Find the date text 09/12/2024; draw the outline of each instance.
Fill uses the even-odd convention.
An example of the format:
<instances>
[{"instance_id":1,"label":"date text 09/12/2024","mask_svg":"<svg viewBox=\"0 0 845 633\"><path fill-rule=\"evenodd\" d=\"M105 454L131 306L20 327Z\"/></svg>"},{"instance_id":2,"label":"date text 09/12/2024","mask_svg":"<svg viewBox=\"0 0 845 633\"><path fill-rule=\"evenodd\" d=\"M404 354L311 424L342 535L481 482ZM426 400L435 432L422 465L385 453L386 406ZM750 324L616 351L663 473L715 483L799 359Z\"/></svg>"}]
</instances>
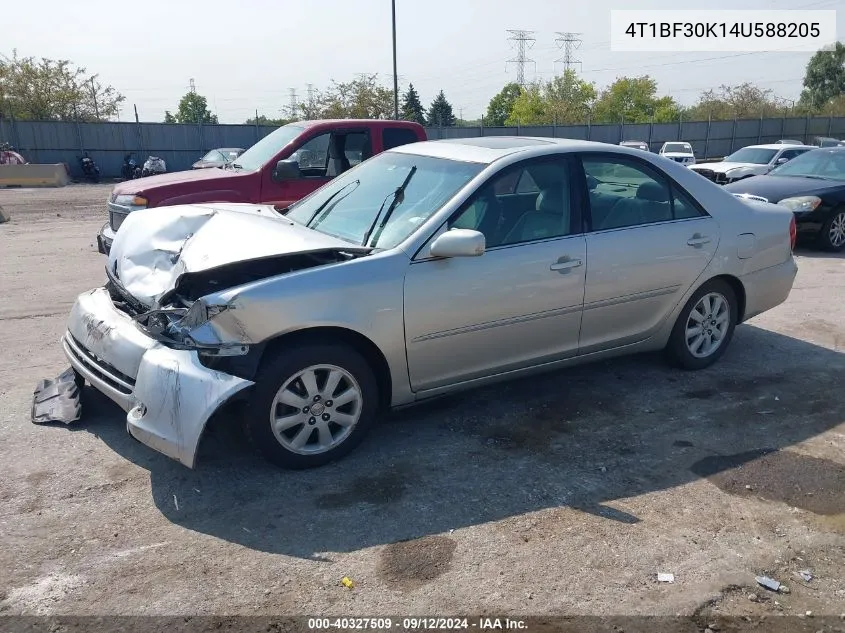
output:
<instances>
[{"instance_id":1,"label":"date text 09/12/2024","mask_svg":"<svg viewBox=\"0 0 845 633\"><path fill-rule=\"evenodd\" d=\"M347 618L308 618L308 629L313 631L328 630L412 631L435 630L523 630L527 629L527 624L524 620L507 618L483 617L474 618L460 617L413 617L395 618L385 617L363 618L351 617Z\"/></svg>"}]
</instances>

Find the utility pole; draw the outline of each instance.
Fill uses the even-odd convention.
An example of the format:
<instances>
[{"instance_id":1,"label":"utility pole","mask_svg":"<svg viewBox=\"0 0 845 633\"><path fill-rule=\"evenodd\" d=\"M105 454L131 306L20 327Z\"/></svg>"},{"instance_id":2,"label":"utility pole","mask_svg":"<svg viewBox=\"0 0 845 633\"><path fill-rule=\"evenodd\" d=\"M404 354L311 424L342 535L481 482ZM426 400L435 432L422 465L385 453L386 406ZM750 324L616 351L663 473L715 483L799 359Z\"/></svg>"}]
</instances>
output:
<instances>
[{"instance_id":1,"label":"utility pole","mask_svg":"<svg viewBox=\"0 0 845 633\"><path fill-rule=\"evenodd\" d=\"M95 112L96 119L99 121L100 118L99 113L97 101L97 96L95 84L95 77L91 77L90 81L91 85L93 101Z\"/></svg>"},{"instance_id":2,"label":"utility pole","mask_svg":"<svg viewBox=\"0 0 845 633\"><path fill-rule=\"evenodd\" d=\"M554 63L563 63L566 71L567 71L577 64L580 71L582 63L581 60L573 58L573 51L580 48L582 41L580 38L581 33L563 32L557 32L556 44L563 49L564 53L563 57Z\"/></svg>"},{"instance_id":3,"label":"utility pole","mask_svg":"<svg viewBox=\"0 0 845 633\"><path fill-rule=\"evenodd\" d=\"M393 72L394 94L394 119L399 120L399 104L398 85L397 62L396 28L396 11L395 0L391 0L392 10L392 33L393 55Z\"/></svg>"},{"instance_id":4,"label":"utility pole","mask_svg":"<svg viewBox=\"0 0 845 633\"><path fill-rule=\"evenodd\" d=\"M517 84L525 88L525 66L529 63L535 63L535 60L526 58L526 50L532 48L536 40L533 36L534 31L520 30L508 30L507 32L512 35L507 39L515 43L517 54L515 58L507 61L507 63L515 63L517 66Z\"/></svg>"},{"instance_id":5,"label":"utility pole","mask_svg":"<svg viewBox=\"0 0 845 633\"><path fill-rule=\"evenodd\" d=\"M297 96L295 88L290 88L290 100L289 111L291 119L296 120L297 118Z\"/></svg>"}]
</instances>

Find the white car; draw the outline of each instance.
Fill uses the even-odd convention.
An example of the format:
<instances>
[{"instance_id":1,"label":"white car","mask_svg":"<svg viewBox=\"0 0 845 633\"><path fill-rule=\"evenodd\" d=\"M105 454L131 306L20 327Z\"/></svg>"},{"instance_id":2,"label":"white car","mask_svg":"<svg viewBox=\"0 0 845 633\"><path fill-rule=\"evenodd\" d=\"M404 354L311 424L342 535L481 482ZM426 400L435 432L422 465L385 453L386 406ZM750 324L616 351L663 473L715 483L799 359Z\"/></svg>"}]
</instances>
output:
<instances>
[{"instance_id":1,"label":"white car","mask_svg":"<svg viewBox=\"0 0 845 633\"><path fill-rule=\"evenodd\" d=\"M718 162L702 163L690 167L693 171L718 184L726 184L750 177L769 173L774 168L802 154L816 148L805 145L789 145L779 144L757 145L744 147Z\"/></svg>"},{"instance_id":2,"label":"white car","mask_svg":"<svg viewBox=\"0 0 845 633\"><path fill-rule=\"evenodd\" d=\"M659 151L659 155L679 163L686 165L692 165L697 163L690 143L684 142L665 142Z\"/></svg>"}]
</instances>

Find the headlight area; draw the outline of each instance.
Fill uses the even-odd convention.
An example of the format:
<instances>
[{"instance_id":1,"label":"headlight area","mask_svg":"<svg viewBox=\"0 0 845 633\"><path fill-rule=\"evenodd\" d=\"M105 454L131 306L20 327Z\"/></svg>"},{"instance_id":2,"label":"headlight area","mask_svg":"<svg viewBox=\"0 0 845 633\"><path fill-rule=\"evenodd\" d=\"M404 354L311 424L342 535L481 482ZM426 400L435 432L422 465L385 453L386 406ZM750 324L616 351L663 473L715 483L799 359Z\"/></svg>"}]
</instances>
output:
<instances>
[{"instance_id":1,"label":"headlight area","mask_svg":"<svg viewBox=\"0 0 845 633\"><path fill-rule=\"evenodd\" d=\"M133 194L122 194L115 196L113 201L116 205L139 209L146 208L148 205L148 199L144 196Z\"/></svg>"},{"instance_id":2,"label":"headlight area","mask_svg":"<svg viewBox=\"0 0 845 633\"><path fill-rule=\"evenodd\" d=\"M798 196L784 199L778 202L779 205L786 207L792 211L798 213L803 213L815 210L822 202L821 198L809 195L811 196Z\"/></svg>"},{"instance_id":3,"label":"headlight area","mask_svg":"<svg viewBox=\"0 0 845 633\"><path fill-rule=\"evenodd\" d=\"M200 298L187 308L171 307L152 310L133 317L137 327L146 334L163 345L172 349L194 351L198 354L199 362L208 368L251 380L257 369L265 344L258 344L222 341L210 323L213 318L234 307L226 305L209 304Z\"/></svg>"}]
</instances>

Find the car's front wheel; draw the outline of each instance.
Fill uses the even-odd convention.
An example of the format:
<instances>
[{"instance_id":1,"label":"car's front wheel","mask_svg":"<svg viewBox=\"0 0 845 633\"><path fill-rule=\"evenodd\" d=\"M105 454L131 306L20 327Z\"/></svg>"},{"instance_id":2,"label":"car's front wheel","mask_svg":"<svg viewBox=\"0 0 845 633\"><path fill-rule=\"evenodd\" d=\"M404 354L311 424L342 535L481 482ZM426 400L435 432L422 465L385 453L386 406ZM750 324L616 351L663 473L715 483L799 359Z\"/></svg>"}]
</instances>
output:
<instances>
[{"instance_id":1,"label":"car's front wheel","mask_svg":"<svg viewBox=\"0 0 845 633\"><path fill-rule=\"evenodd\" d=\"M244 412L247 433L254 446L270 461L283 468L300 469L320 466L344 456L360 442L376 418L379 399L377 380L366 359L351 347L340 345L304 344L285 350L262 366L250 400Z\"/></svg>"},{"instance_id":2,"label":"car's front wheel","mask_svg":"<svg viewBox=\"0 0 845 633\"><path fill-rule=\"evenodd\" d=\"M824 224L819 235L821 246L827 250L836 252L845 248L845 211L840 210L833 213Z\"/></svg>"},{"instance_id":3,"label":"car's front wheel","mask_svg":"<svg viewBox=\"0 0 845 633\"><path fill-rule=\"evenodd\" d=\"M683 308L672 331L666 350L670 359L677 365L685 369L703 369L715 363L727 349L733 334L738 318L736 294L728 283L717 278L706 283L696 291Z\"/></svg>"}]
</instances>

